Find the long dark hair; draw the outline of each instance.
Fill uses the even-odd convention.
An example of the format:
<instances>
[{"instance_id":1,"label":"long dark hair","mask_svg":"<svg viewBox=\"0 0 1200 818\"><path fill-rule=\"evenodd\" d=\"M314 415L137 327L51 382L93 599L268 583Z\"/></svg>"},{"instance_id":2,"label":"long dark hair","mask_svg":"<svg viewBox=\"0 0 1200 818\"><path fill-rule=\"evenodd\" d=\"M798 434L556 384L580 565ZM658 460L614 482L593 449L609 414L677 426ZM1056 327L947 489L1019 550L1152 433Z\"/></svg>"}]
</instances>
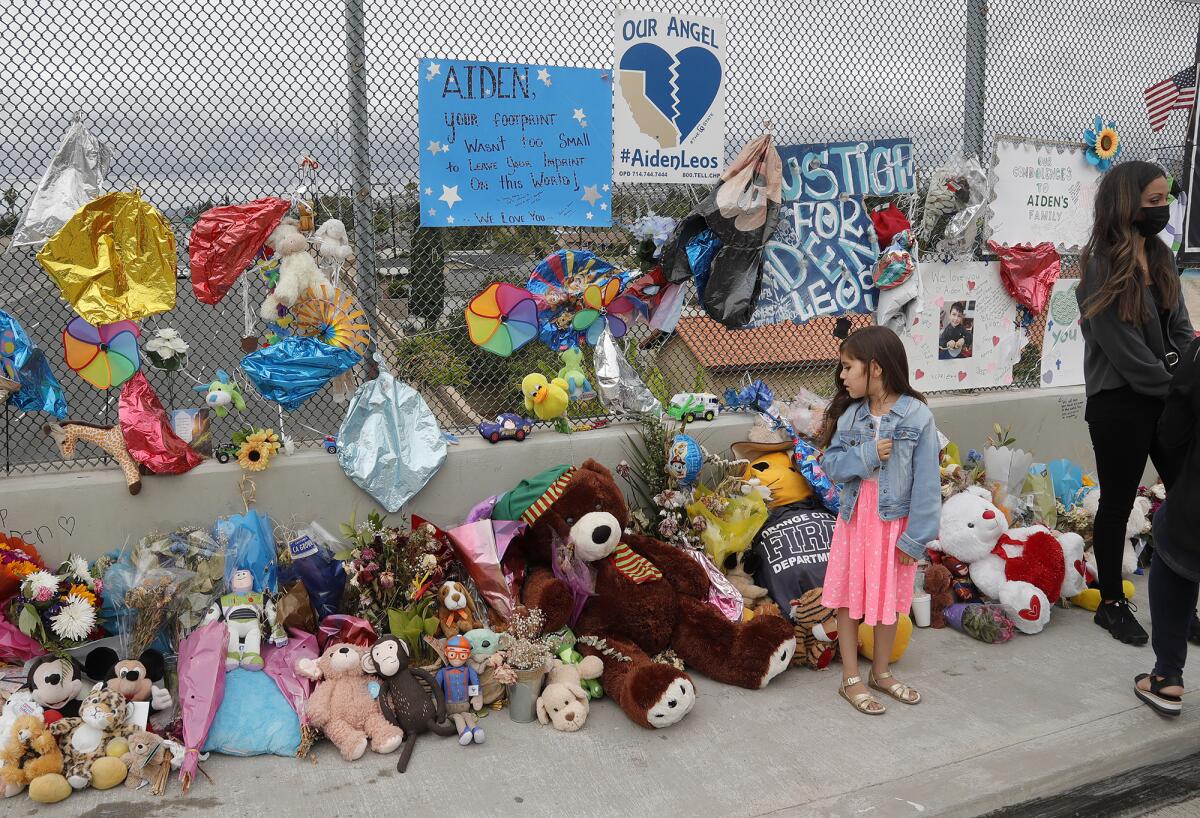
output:
<instances>
[{"instance_id":1,"label":"long dark hair","mask_svg":"<svg viewBox=\"0 0 1200 818\"><path fill-rule=\"evenodd\" d=\"M1093 288L1085 306L1085 316L1090 318L1115 303L1120 320L1140 325L1146 318L1145 290L1137 260L1138 244L1144 245L1150 280L1157 287L1164 309L1174 309L1180 296L1180 286L1170 250L1162 240L1144 238L1135 228L1134 221L1140 215L1142 191L1151 183L1166 174L1158 165L1140 161L1129 161L1115 166L1105 174L1095 196L1093 229L1089 241L1080 254L1081 277L1088 277L1088 261L1095 257L1098 263L1098 286Z\"/></svg>"},{"instance_id":2,"label":"long dark hair","mask_svg":"<svg viewBox=\"0 0 1200 818\"><path fill-rule=\"evenodd\" d=\"M889 328L882 326L867 326L854 332L842 342L839 355L863 363L868 373L868 389L870 384L870 366L872 362L878 363L881 369L884 388L891 394L910 396L923 402L927 402L925 396L910 385L908 374L909 370L906 351L900 338ZM827 409L821 441L822 448L828 447L832 441L839 418L856 399L852 398L840 378L841 362L836 373L837 390Z\"/></svg>"}]
</instances>

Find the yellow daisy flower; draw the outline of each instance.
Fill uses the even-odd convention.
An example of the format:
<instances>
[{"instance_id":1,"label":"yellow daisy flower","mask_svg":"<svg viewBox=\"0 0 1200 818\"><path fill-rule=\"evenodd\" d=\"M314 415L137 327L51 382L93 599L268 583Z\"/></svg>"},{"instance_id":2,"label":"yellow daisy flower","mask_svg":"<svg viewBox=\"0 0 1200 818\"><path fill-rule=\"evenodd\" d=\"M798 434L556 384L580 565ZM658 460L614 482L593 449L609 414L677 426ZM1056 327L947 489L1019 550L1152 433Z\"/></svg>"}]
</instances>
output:
<instances>
[{"instance_id":1,"label":"yellow daisy flower","mask_svg":"<svg viewBox=\"0 0 1200 818\"><path fill-rule=\"evenodd\" d=\"M22 578L38 570L37 566L33 563L28 561L22 561L11 565L9 570L15 577Z\"/></svg>"},{"instance_id":2,"label":"yellow daisy flower","mask_svg":"<svg viewBox=\"0 0 1200 818\"><path fill-rule=\"evenodd\" d=\"M262 471L266 469L273 453L268 445L261 443L253 443L248 439L239 449L237 455L239 466L248 471Z\"/></svg>"},{"instance_id":3,"label":"yellow daisy flower","mask_svg":"<svg viewBox=\"0 0 1200 818\"><path fill-rule=\"evenodd\" d=\"M88 587L82 584L71 585L69 593L84 599L89 602L92 606L96 606L97 602L95 595Z\"/></svg>"}]
</instances>

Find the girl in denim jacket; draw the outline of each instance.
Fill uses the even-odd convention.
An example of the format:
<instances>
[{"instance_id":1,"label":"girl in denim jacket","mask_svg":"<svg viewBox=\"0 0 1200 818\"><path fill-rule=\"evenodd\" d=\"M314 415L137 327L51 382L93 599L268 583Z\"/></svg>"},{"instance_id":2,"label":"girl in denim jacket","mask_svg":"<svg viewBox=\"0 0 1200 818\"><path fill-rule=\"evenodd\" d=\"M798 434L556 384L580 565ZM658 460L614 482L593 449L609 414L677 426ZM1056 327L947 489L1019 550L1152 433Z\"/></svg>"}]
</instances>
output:
<instances>
[{"instance_id":1,"label":"girl in denim jacket","mask_svg":"<svg viewBox=\"0 0 1200 818\"><path fill-rule=\"evenodd\" d=\"M840 386L826 413L822 467L832 481L843 483L840 510L833 537L822 598L824 606L837 610L837 625L844 675L838 693L863 714L882 714L887 709L864 686L858 670L858 625L861 620L875 628L874 657L868 686L904 704L916 704L922 699L916 690L894 679L888 667L899 615L910 608L917 560L924 557L927 543L937 538L941 504L938 432L923 396L909 385L906 351L896 334L885 327L866 327L850 335L840 347Z\"/></svg>"}]
</instances>

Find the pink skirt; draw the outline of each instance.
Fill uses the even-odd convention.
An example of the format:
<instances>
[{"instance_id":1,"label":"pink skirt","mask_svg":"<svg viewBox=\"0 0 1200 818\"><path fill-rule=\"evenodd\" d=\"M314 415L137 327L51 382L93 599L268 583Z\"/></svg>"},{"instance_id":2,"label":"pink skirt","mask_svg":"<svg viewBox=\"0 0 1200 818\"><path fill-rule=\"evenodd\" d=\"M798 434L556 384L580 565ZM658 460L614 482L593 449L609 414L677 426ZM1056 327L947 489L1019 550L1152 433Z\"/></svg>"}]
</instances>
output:
<instances>
[{"instance_id":1,"label":"pink skirt","mask_svg":"<svg viewBox=\"0 0 1200 818\"><path fill-rule=\"evenodd\" d=\"M908 612L912 599L916 565L900 566L896 544L906 527L907 517L885 522L878 515L878 484L872 480L863 480L851 521L847 522L839 516L835 526L826 572L821 604L831 609L848 608L850 617L870 625L896 623L898 614Z\"/></svg>"}]
</instances>

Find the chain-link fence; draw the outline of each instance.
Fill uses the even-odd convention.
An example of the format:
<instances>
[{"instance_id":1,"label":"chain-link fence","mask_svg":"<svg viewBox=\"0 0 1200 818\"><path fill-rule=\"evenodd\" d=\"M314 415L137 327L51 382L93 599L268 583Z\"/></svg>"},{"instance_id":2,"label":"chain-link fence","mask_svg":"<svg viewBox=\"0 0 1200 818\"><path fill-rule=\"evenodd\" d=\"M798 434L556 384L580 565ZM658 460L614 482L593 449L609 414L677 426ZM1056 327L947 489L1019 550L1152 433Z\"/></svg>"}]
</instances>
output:
<instances>
[{"instance_id":1,"label":"chain-link fence","mask_svg":"<svg viewBox=\"0 0 1200 818\"><path fill-rule=\"evenodd\" d=\"M420 57L532 62L600 68L612 66L614 5L597 2L450 1L420 7L365 0L264 0L244 5L208 0L21 0L0 10L3 206L0 234L10 233L64 129L78 113L115 154L109 189L138 189L172 221L180 247L176 310L143 321L143 336L171 326L192 346L185 373L146 372L168 409L200 405L196 384L210 380L218 367L235 372L244 335L265 331L256 314L267 285L253 279L248 319L237 289L214 308L195 301L188 276L187 237L198 215L210 206L293 192L298 184L298 156L309 155L320 164L311 185L319 221L340 217L351 231L358 259L342 280L367 311L386 366L421 390L445 427L461 431L499 412L519 409L518 383L525 373L558 371L559 357L535 343L506 360L472 347L462 323L465 303L491 280L523 282L534 263L558 247L585 247L618 265L635 265L632 235L620 227L649 212L682 218L704 191L684 186L619 186L613 191L613 229L500 228L417 229L417 68ZM728 21L727 158L771 123L780 144L910 136L919 181L955 153L977 154L986 165L996 135L1076 142L1096 114L1117 120L1128 157L1155 158L1178 171L1187 117L1178 113L1163 132L1149 132L1141 91L1192 61L1200 7L1177 0L1132 0L1110 7L1087 0L846 0L692 2L655 3L656 10L722 16ZM800 386L829 388L829 323L751 334L730 345L700 318L640 352L645 327L631 333L628 350L650 386L661 396L678 391L721 391L746 377L762 377L784 395ZM0 301L43 349L66 391L73 419L115 424L118 393L95 390L65 367L60 332L73 313L26 248L0 254ZM65 467L41 430L43 418L8 409L2 429L6 472ZM289 436L311 440L336 432L345 408L327 388L281 422ZM246 424L280 427L278 409L248 390L248 411L213 423L218 443ZM1018 364L1016 387L1035 383L1037 367ZM593 402L572 409L580 417L604 412Z\"/></svg>"}]
</instances>

